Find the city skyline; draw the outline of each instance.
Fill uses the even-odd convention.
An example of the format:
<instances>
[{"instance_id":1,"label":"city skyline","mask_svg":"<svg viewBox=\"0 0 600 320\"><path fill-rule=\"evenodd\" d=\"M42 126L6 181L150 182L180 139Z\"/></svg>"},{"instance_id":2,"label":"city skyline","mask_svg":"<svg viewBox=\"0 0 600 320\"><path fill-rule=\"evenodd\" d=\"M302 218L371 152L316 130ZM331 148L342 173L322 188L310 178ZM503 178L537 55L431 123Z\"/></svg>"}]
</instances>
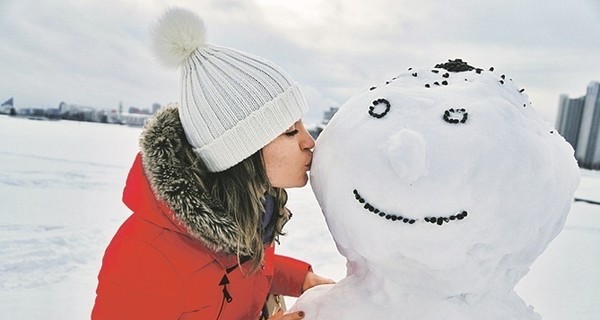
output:
<instances>
[{"instance_id":1,"label":"city skyline","mask_svg":"<svg viewBox=\"0 0 600 320\"><path fill-rule=\"evenodd\" d=\"M331 0L308 0L300 2L285 2L273 0L170 1L146 0L69 2L62 0L49 2L5 0L0 5L0 101L14 96L16 107L57 106L62 100L98 108L116 107L121 100L125 106L147 107L156 102L163 104L179 100L179 72L159 66L148 47L148 27L165 8L176 4L197 11L206 20L209 42L238 49L262 56L280 65L300 83L311 109L308 117L318 121L326 108L340 106L346 99L371 86L385 81L410 67L428 67L450 59L461 58L473 65L486 69L492 66L511 77L526 91L535 108L552 123L558 108L560 94L580 95L586 83L600 79L600 65L596 61L600 53L600 4L593 0L555 1L542 3L532 0L508 0L501 3L462 1L375 0L370 2Z\"/></svg>"}]
</instances>

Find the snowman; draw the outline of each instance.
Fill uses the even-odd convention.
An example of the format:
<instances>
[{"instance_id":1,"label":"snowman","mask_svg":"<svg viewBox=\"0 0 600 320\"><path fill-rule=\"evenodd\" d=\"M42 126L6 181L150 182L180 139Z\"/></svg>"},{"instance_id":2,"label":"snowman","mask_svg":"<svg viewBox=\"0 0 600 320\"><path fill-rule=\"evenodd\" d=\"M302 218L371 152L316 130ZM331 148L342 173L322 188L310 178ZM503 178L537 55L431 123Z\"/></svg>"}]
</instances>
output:
<instances>
[{"instance_id":1,"label":"snowman","mask_svg":"<svg viewBox=\"0 0 600 320\"><path fill-rule=\"evenodd\" d=\"M580 178L572 148L532 107L525 92L507 75L488 69L474 68L459 58L425 69L411 69L348 100L329 123L318 139L311 172L311 184L339 251L347 260L347 276L336 284L311 289L298 299L290 311L303 310L307 319L501 320L542 319L515 292L514 287L528 271L530 266L562 228Z\"/></svg>"}]
</instances>

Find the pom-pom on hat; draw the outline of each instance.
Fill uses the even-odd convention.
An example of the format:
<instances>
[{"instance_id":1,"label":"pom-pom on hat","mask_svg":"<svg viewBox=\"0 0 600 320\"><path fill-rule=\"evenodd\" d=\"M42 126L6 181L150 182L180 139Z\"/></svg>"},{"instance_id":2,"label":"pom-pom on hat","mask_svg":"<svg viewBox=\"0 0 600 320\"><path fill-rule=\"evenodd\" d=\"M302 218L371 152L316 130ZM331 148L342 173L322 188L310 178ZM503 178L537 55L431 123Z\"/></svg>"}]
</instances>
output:
<instances>
[{"instance_id":1,"label":"pom-pom on hat","mask_svg":"<svg viewBox=\"0 0 600 320\"><path fill-rule=\"evenodd\" d=\"M180 118L188 141L193 147L195 152L204 162L210 171L217 172L225 170L237 164L265 146L301 118L308 109L306 102L296 82L280 67L265 59L233 49L211 45L206 42L206 28L201 18L189 10L178 8L170 8L152 26L153 48L161 64L181 69L181 85Z\"/></svg>"}]
</instances>

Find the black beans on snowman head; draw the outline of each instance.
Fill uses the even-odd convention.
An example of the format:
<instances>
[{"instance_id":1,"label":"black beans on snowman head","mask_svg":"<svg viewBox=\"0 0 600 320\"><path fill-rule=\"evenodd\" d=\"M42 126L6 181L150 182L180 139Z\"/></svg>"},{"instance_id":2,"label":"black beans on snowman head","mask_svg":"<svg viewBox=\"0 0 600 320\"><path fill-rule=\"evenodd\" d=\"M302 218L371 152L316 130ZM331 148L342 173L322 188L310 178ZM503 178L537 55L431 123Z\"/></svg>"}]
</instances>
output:
<instances>
[{"instance_id":1,"label":"black beans on snowman head","mask_svg":"<svg viewBox=\"0 0 600 320\"><path fill-rule=\"evenodd\" d=\"M382 118L390 111L391 107L389 101L383 98L379 98L379 99L373 101L371 106L369 108L369 112L368 110L369 115L378 119Z\"/></svg>"},{"instance_id":2,"label":"black beans on snowman head","mask_svg":"<svg viewBox=\"0 0 600 320\"><path fill-rule=\"evenodd\" d=\"M453 124L463 124L467 121L468 115L468 114L464 108L460 108L454 109L455 108L450 108L444 112L443 119L447 122Z\"/></svg>"}]
</instances>

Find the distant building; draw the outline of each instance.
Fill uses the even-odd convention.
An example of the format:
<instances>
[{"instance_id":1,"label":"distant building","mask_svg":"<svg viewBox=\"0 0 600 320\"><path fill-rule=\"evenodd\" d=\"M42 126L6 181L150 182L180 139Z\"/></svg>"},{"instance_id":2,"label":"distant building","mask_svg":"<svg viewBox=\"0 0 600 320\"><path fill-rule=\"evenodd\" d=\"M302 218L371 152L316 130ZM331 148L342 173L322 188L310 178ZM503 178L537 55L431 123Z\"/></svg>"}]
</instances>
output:
<instances>
[{"instance_id":1,"label":"distant building","mask_svg":"<svg viewBox=\"0 0 600 320\"><path fill-rule=\"evenodd\" d=\"M322 124L327 125L328 123L339 109L338 107L330 107L329 110L324 111L324 115L323 117Z\"/></svg>"},{"instance_id":2,"label":"distant building","mask_svg":"<svg viewBox=\"0 0 600 320\"><path fill-rule=\"evenodd\" d=\"M72 104L68 104L65 102L61 102L58 107L59 112L61 119L69 120L84 121L89 121L91 122L95 120L94 109L90 107Z\"/></svg>"},{"instance_id":3,"label":"distant building","mask_svg":"<svg viewBox=\"0 0 600 320\"><path fill-rule=\"evenodd\" d=\"M155 102L152 106L152 111L146 108L142 109L134 106L129 107L128 112L120 114L121 122L124 124L131 126L143 126L147 121L149 119L160 109L161 105Z\"/></svg>"},{"instance_id":4,"label":"distant building","mask_svg":"<svg viewBox=\"0 0 600 320\"><path fill-rule=\"evenodd\" d=\"M125 113L121 114L121 123L130 126L143 126L152 115L151 114L143 113Z\"/></svg>"},{"instance_id":5,"label":"distant building","mask_svg":"<svg viewBox=\"0 0 600 320\"><path fill-rule=\"evenodd\" d=\"M329 110L324 111L323 118L321 122L307 129L313 138L316 139L335 114L339 109L340 108L334 107L330 107Z\"/></svg>"},{"instance_id":6,"label":"distant building","mask_svg":"<svg viewBox=\"0 0 600 320\"><path fill-rule=\"evenodd\" d=\"M0 105L0 114L15 115L16 115L16 111L14 107L14 101L13 97L11 97Z\"/></svg>"},{"instance_id":7,"label":"distant building","mask_svg":"<svg viewBox=\"0 0 600 320\"><path fill-rule=\"evenodd\" d=\"M8 99L0 105L0 107L14 107L14 101L13 97L12 97Z\"/></svg>"},{"instance_id":8,"label":"distant building","mask_svg":"<svg viewBox=\"0 0 600 320\"><path fill-rule=\"evenodd\" d=\"M561 95L556 126L560 134L572 145L575 150L575 156L579 163L579 167L593 169L600 169L600 82L591 82L587 89L586 95L582 97L572 99L565 95Z\"/></svg>"},{"instance_id":9,"label":"distant building","mask_svg":"<svg viewBox=\"0 0 600 320\"><path fill-rule=\"evenodd\" d=\"M585 97L571 99L566 95L560 95L559 112L557 123L557 129L566 140L575 148L577 145L579 134L579 130L581 123L581 119L583 112Z\"/></svg>"},{"instance_id":10,"label":"distant building","mask_svg":"<svg viewBox=\"0 0 600 320\"><path fill-rule=\"evenodd\" d=\"M23 108L18 110L18 116L33 120L44 120L48 119L46 116L46 109L42 108Z\"/></svg>"}]
</instances>

